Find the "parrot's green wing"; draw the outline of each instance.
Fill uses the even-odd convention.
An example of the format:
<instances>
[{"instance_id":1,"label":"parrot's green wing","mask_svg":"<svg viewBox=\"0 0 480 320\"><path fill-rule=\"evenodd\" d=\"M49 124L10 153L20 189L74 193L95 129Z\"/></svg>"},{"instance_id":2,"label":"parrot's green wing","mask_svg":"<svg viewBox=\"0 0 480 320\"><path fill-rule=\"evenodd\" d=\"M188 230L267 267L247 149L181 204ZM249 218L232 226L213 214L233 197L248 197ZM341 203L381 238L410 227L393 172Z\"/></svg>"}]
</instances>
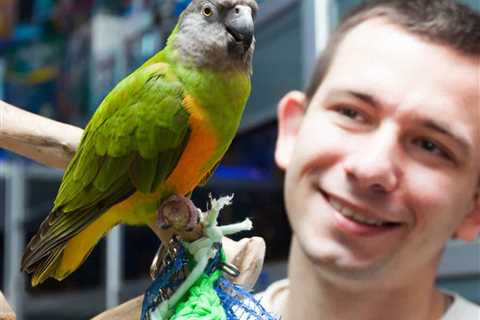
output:
<instances>
[{"instance_id":1,"label":"parrot's green wing","mask_svg":"<svg viewBox=\"0 0 480 320\"><path fill-rule=\"evenodd\" d=\"M37 274L47 274L54 266L67 241L80 232L110 207L131 195L137 190L147 194L154 191L171 173L187 143L189 135L189 115L183 105L183 89L166 63L157 63L138 70L118 84L104 100L86 128L78 150L66 171L51 213L42 224L36 236L30 241L22 261L22 269Z\"/></svg>"}]
</instances>

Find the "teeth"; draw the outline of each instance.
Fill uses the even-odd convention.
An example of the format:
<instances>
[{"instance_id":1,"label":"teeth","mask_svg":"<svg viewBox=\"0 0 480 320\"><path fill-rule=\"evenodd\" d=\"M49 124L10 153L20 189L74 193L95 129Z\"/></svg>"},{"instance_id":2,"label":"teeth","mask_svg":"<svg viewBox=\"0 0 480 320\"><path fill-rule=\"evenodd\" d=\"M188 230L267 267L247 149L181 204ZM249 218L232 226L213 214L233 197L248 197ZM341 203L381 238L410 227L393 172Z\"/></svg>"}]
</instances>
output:
<instances>
[{"instance_id":1,"label":"teeth","mask_svg":"<svg viewBox=\"0 0 480 320\"><path fill-rule=\"evenodd\" d=\"M330 203L332 206L333 207L338 211L341 212L343 208L338 202L331 200L330 199Z\"/></svg>"},{"instance_id":2,"label":"teeth","mask_svg":"<svg viewBox=\"0 0 480 320\"><path fill-rule=\"evenodd\" d=\"M347 207L342 206L340 203L332 199L330 199L330 203L333 208L334 208L343 215L350 218L355 221L362 223L371 225L380 226L384 225L385 223L379 220L373 219L372 219L365 217L359 213Z\"/></svg>"}]
</instances>

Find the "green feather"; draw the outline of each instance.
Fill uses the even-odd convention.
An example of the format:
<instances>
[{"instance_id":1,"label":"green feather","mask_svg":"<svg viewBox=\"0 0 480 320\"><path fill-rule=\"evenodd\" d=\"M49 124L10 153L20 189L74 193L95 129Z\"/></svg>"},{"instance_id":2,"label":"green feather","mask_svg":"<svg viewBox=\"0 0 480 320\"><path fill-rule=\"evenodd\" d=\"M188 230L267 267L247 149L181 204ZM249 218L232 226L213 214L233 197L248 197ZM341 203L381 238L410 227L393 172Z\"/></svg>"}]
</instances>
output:
<instances>
[{"instance_id":1,"label":"green feather","mask_svg":"<svg viewBox=\"0 0 480 320\"><path fill-rule=\"evenodd\" d=\"M136 157L131 166L129 172L131 181L138 190L144 193L151 193L154 189L155 186L153 186L154 177L153 173L155 172L157 166L158 158L148 159L143 158L141 157Z\"/></svg>"},{"instance_id":2,"label":"green feather","mask_svg":"<svg viewBox=\"0 0 480 320\"><path fill-rule=\"evenodd\" d=\"M106 192L116 182L127 172L130 165L133 159L133 156L128 155L126 156L116 158L112 157L107 157L93 183L94 187L101 192ZM112 179L112 177L117 177L117 179Z\"/></svg>"}]
</instances>

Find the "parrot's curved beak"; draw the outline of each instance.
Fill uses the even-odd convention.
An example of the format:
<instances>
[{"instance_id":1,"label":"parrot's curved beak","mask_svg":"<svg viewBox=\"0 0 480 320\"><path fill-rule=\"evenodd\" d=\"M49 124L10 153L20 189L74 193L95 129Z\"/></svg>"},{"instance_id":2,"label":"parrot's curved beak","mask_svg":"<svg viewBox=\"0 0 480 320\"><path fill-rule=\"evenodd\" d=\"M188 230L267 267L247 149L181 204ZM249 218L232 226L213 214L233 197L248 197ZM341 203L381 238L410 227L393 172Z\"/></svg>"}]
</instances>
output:
<instances>
[{"instance_id":1,"label":"parrot's curved beak","mask_svg":"<svg viewBox=\"0 0 480 320\"><path fill-rule=\"evenodd\" d=\"M254 35L254 23L252 14L252 10L249 6L243 5L237 5L228 11L225 21L226 29L233 39L231 40L234 42L234 46L240 49L245 53L250 47L253 41Z\"/></svg>"}]
</instances>

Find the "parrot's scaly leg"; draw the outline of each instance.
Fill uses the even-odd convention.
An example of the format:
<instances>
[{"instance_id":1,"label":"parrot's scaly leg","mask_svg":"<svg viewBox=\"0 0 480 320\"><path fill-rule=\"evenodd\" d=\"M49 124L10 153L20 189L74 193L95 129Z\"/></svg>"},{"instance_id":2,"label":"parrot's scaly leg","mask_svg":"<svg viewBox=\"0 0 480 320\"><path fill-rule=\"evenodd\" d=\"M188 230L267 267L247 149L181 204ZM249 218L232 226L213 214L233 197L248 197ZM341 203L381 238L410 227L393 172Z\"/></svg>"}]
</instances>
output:
<instances>
[{"instance_id":1,"label":"parrot's scaly leg","mask_svg":"<svg viewBox=\"0 0 480 320\"><path fill-rule=\"evenodd\" d=\"M192 231L200 221L199 214L199 209L196 208L192 201L188 198L174 194L162 202L158 210L157 222L162 229L166 229L171 227L177 231Z\"/></svg>"}]
</instances>

